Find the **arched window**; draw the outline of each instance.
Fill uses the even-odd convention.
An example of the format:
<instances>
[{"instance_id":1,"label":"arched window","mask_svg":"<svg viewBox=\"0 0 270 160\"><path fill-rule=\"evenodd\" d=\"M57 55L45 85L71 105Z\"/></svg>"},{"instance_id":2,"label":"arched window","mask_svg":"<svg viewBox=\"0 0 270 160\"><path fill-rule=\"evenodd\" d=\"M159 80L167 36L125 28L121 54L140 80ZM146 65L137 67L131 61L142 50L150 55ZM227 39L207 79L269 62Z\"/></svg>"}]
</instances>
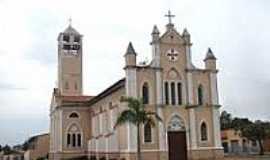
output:
<instances>
[{"instance_id":1,"label":"arched window","mask_svg":"<svg viewBox=\"0 0 270 160\"><path fill-rule=\"evenodd\" d=\"M143 103L146 104L150 103L149 102L149 88L147 83L144 83L142 90Z\"/></svg>"},{"instance_id":2,"label":"arched window","mask_svg":"<svg viewBox=\"0 0 270 160\"><path fill-rule=\"evenodd\" d=\"M69 117L70 118L79 118L79 115L76 113L74 112L70 114Z\"/></svg>"},{"instance_id":3,"label":"arched window","mask_svg":"<svg viewBox=\"0 0 270 160\"><path fill-rule=\"evenodd\" d=\"M146 123L144 126L144 142L148 143L151 142L152 142L152 133L151 124L150 123Z\"/></svg>"},{"instance_id":4,"label":"arched window","mask_svg":"<svg viewBox=\"0 0 270 160\"><path fill-rule=\"evenodd\" d=\"M81 147L82 143L82 139L81 132L79 128L76 124L72 124L67 131L66 137L67 135L67 139L66 143L68 147Z\"/></svg>"},{"instance_id":5,"label":"arched window","mask_svg":"<svg viewBox=\"0 0 270 160\"><path fill-rule=\"evenodd\" d=\"M171 104L174 105L176 104L175 93L175 84L173 81L171 84Z\"/></svg>"},{"instance_id":6,"label":"arched window","mask_svg":"<svg viewBox=\"0 0 270 160\"><path fill-rule=\"evenodd\" d=\"M165 84L165 104L168 105L169 103L169 87L168 89L169 85L168 87L168 82L165 82L164 86Z\"/></svg>"},{"instance_id":7,"label":"arched window","mask_svg":"<svg viewBox=\"0 0 270 160\"><path fill-rule=\"evenodd\" d=\"M177 87L178 97L178 104L181 105L182 105L182 84L181 83L177 83Z\"/></svg>"},{"instance_id":8,"label":"arched window","mask_svg":"<svg viewBox=\"0 0 270 160\"><path fill-rule=\"evenodd\" d=\"M200 129L201 133L201 141L206 141L208 139L207 134L207 127L205 122L204 121L201 125Z\"/></svg>"},{"instance_id":9,"label":"arched window","mask_svg":"<svg viewBox=\"0 0 270 160\"><path fill-rule=\"evenodd\" d=\"M201 105L203 104L203 90L202 85L199 85L198 90L198 104Z\"/></svg>"}]
</instances>

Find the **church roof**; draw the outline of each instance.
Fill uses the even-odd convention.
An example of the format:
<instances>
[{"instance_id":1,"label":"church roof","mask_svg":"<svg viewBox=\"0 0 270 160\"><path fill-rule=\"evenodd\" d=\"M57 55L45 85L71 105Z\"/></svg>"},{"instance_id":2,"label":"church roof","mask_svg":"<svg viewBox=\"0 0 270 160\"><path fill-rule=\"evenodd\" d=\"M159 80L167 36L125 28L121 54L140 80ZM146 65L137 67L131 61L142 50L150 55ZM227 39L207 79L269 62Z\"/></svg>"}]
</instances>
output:
<instances>
[{"instance_id":1,"label":"church roof","mask_svg":"<svg viewBox=\"0 0 270 160\"><path fill-rule=\"evenodd\" d=\"M205 58L204 61L212 59L212 60L216 60L216 58L213 53L211 49L212 48L208 48L208 50Z\"/></svg>"},{"instance_id":2,"label":"church roof","mask_svg":"<svg viewBox=\"0 0 270 160\"><path fill-rule=\"evenodd\" d=\"M95 104L95 103L109 95L121 88L125 86L125 78L123 78L121 79L106 89L96 96L90 100L88 104L91 105Z\"/></svg>"},{"instance_id":3,"label":"church roof","mask_svg":"<svg viewBox=\"0 0 270 160\"><path fill-rule=\"evenodd\" d=\"M80 33L70 25L64 30L63 34L64 33L71 34L75 34L80 35Z\"/></svg>"},{"instance_id":4,"label":"church roof","mask_svg":"<svg viewBox=\"0 0 270 160\"><path fill-rule=\"evenodd\" d=\"M135 54L136 55L135 49L134 48L131 41L130 43L129 41L128 47L126 52L126 56L128 54Z\"/></svg>"}]
</instances>

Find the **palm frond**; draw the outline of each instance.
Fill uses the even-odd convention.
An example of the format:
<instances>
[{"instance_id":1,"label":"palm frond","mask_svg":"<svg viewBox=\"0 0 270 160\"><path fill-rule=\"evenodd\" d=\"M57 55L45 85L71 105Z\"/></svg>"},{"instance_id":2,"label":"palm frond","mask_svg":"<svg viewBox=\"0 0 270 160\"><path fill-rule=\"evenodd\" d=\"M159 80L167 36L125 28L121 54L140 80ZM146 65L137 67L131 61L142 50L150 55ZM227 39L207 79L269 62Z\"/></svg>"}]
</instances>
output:
<instances>
[{"instance_id":1,"label":"palm frond","mask_svg":"<svg viewBox=\"0 0 270 160\"><path fill-rule=\"evenodd\" d=\"M114 128L125 123L129 122L135 124L136 124L137 120L136 115L132 110L124 110L117 119L115 124L114 127Z\"/></svg>"}]
</instances>

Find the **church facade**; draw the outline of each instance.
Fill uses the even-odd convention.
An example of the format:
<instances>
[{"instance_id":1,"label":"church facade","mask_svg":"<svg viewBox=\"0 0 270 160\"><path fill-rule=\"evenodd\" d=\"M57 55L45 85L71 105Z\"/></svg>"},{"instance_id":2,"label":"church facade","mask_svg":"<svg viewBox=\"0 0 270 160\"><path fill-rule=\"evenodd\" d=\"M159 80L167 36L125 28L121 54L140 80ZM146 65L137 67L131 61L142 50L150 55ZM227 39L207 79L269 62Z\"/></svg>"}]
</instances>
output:
<instances>
[{"instance_id":1,"label":"church facade","mask_svg":"<svg viewBox=\"0 0 270 160\"><path fill-rule=\"evenodd\" d=\"M114 127L116 120L120 113L126 109L127 104L120 101L121 97L129 97L142 98L147 110L155 112L162 118L162 121L157 121L155 126L147 124L141 126L141 140L142 156L143 160L178 160L221 159L223 156L223 149L221 145L220 131L219 112L220 107L218 97L216 58L209 47L204 60L205 64L205 68L198 68L192 64L191 55L191 45L190 35L186 29L181 33L177 31L173 23L170 20L166 27L165 33L161 34L155 25L151 35L152 59L150 63L138 64L136 60L137 53L130 42L124 56L125 63L124 70L126 76L115 83L96 96L87 96L83 95L82 62L83 55L82 48L82 35L74 29L71 25L63 32L58 35L58 85L53 92L50 109L50 151L49 158L53 160L68 159L82 156L86 156L90 159L123 160L136 160L137 142L136 136L137 130L135 126L128 123L118 127Z\"/></svg>"}]
</instances>

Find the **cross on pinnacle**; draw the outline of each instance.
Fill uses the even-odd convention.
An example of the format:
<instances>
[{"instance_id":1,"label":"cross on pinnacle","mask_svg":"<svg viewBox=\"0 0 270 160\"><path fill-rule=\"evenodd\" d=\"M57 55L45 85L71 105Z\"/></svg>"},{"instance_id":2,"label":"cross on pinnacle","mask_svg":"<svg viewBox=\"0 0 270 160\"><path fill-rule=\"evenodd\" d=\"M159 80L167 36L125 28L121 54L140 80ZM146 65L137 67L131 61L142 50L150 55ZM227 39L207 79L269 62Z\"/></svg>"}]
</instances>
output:
<instances>
[{"instance_id":1,"label":"cross on pinnacle","mask_svg":"<svg viewBox=\"0 0 270 160\"><path fill-rule=\"evenodd\" d=\"M168 17L169 23L170 24L172 24L172 18L176 17L174 16L176 15L172 15L170 10L167 12L169 13L164 16L167 17Z\"/></svg>"}]
</instances>

